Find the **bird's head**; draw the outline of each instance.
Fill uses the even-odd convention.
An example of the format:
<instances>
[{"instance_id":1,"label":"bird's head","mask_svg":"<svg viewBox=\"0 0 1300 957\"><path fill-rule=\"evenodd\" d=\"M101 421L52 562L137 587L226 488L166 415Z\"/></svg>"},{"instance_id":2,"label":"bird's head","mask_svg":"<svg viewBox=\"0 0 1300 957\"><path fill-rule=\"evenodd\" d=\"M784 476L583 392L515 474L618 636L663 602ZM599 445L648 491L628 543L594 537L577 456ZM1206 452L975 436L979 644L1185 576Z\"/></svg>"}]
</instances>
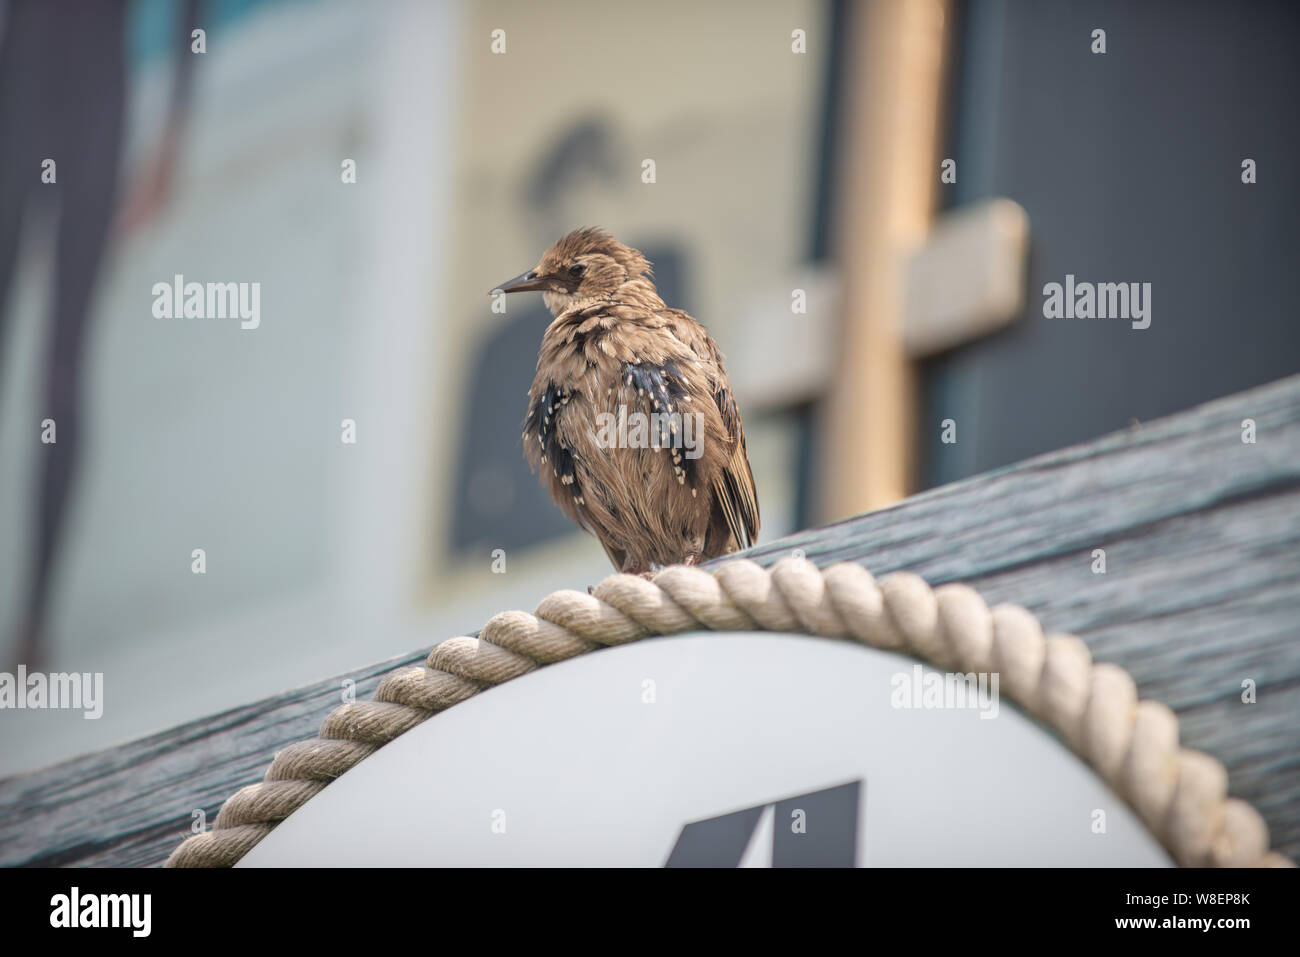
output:
<instances>
[{"instance_id":1,"label":"bird's head","mask_svg":"<svg viewBox=\"0 0 1300 957\"><path fill-rule=\"evenodd\" d=\"M578 302L610 296L626 283L638 280L647 281L652 269L650 262L637 250L620 242L605 230L597 227L587 227L570 232L545 252L535 267L493 289L489 293L504 292L542 291L547 307L556 315Z\"/></svg>"}]
</instances>

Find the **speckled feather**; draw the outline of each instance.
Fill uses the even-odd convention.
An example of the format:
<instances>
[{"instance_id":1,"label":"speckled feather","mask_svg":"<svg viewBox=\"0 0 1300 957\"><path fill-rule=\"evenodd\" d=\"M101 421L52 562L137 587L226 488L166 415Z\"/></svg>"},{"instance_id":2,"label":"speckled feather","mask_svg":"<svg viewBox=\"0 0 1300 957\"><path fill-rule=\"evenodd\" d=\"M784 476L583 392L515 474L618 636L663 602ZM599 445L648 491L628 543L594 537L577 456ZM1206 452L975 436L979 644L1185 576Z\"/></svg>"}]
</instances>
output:
<instances>
[{"instance_id":1,"label":"speckled feather","mask_svg":"<svg viewBox=\"0 0 1300 957\"><path fill-rule=\"evenodd\" d=\"M639 573L653 566L709 559L750 545L759 531L759 509L740 416L730 388L719 349L702 326L682 310L668 307L657 294L646 258L599 229L571 232L544 255L534 273L558 278L544 294L556 317L543 336L523 433L525 456L561 509L599 539L617 569ZM621 405L630 413L699 413L698 459L684 454L682 438L663 423L657 448L606 447L598 438L600 412L618 417ZM576 262L585 271L580 282L568 276Z\"/></svg>"}]
</instances>

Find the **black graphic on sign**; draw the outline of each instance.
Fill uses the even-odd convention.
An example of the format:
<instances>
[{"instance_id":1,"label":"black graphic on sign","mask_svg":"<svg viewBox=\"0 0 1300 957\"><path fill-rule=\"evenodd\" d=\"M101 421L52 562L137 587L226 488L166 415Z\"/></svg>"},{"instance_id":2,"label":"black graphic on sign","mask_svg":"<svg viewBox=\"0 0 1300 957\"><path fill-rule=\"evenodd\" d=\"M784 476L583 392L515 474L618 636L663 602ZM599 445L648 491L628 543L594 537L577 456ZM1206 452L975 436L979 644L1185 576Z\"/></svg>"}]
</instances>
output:
<instances>
[{"instance_id":1,"label":"black graphic on sign","mask_svg":"<svg viewBox=\"0 0 1300 957\"><path fill-rule=\"evenodd\" d=\"M689 823L684 826L665 866L670 867L734 867L739 864L765 810L774 806L774 832L771 850L771 866L776 867L856 867L857 836L862 780L846 784Z\"/></svg>"}]
</instances>

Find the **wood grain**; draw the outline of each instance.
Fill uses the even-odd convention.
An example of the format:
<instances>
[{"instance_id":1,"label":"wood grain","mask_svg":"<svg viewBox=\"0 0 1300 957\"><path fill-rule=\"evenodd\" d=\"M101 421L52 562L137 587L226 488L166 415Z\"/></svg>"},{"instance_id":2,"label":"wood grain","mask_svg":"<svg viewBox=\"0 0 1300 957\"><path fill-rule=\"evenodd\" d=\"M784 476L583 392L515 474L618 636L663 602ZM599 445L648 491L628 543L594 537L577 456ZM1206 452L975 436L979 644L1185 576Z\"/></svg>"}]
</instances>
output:
<instances>
[{"instance_id":1,"label":"wood grain","mask_svg":"<svg viewBox=\"0 0 1300 957\"><path fill-rule=\"evenodd\" d=\"M1046 631L1071 631L1086 640L1096 660L1118 663L1134 674L1142 696L1165 702L1179 714L1183 744L1215 755L1229 770L1231 793L1251 802L1269 822L1274 847L1300 860L1300 376L910 498L886 509L751 549L750 556L767 565L799 548L820 565L856 559L876 574L913 570L934 585L961 580L977 588L991 604L1014 601L1038 615ZM423 658L422 653L384 663L44 770L0 781L0 865L158 866L189 831L192 809L204 808L210 822L228 794L261 778L276 749L314 735L325 715L338 703L342 679L354 678L358 697L367 697L388 669ZM1246 417L1256 421L1257 443L1243 444L1241 424ZM1106 550L1106 574L1092 574L1094 548ZM1258 703L1242 704L1242 682L1256 682Z\"/></svg>"}]
</instances>

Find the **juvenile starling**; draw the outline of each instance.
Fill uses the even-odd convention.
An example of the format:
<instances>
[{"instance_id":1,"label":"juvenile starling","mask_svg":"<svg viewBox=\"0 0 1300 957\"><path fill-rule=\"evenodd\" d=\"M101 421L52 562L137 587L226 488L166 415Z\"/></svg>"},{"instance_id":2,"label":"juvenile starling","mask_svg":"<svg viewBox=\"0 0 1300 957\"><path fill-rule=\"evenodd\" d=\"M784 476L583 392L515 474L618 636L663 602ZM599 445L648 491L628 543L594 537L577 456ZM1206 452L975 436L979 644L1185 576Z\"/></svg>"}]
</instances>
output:
<instances>
[{"instance_id":1,"label":"juvenile starling","mask_svg":"<svg viewBox=\"0 0 1300 957\"><path fill-rule=\"evenodd\" d=\"M584 228L569 233L548 250L534 268L496 288L502 292L540 291L554 318L543 335L535 377L530 392L523 436L525 457L562 510L582 528L595 535L618 570L643 575L656 565L691 564L750 546L759 530L759 509L741 421L718 348L703 327L684 311L667 306L655 290L650 261L600 228Z\"/></svg>"}]
</instances>

